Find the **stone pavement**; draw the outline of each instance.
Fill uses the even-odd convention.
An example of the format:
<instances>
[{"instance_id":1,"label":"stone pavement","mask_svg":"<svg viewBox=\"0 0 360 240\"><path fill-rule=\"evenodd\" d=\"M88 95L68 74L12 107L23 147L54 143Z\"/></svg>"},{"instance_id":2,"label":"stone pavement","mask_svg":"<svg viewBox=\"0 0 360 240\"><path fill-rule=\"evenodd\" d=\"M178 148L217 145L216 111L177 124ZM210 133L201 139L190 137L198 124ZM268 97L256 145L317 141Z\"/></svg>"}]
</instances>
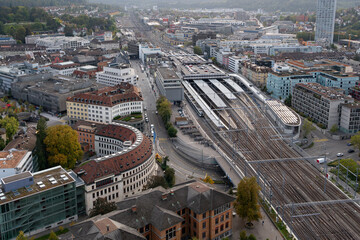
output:
<instances>
[{"instance_id":1,"label":"stone pavement","mask_svg":"<svg viewBox=\"0 0 360 240\"><path fill-rule=\"evenodd\" d=\"M253 234L256 238L258 240L267 240L265 239L274 240L280 240L284 239L281 234L277 229L270 219L263 210L261 207L261 213L263 217L263 219L258 222L254 222L254 227L253 229L249 229L245 228L245 222L242 220L236 215L233 220L233 234L230 239L233 240L238 240L240 235L240 232L244 230L246 231L247 235ZM262 224L262 221L264 221L264 224Z\"/></svg>"}]
</instances>

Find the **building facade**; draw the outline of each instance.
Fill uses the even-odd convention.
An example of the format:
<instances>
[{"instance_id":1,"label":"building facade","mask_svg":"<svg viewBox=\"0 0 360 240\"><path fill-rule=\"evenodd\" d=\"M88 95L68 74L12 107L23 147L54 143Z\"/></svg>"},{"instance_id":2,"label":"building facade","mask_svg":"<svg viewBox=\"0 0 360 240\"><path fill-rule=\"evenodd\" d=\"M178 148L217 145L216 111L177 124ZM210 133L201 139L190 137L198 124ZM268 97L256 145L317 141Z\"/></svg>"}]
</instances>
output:
<instances>
[{"instance_id":1,"label":"building facade","mask_svg":"<svg viewBox=\"0 0 360 240\"><path fill-rule=\"evenodd\" d=\"M27 235L33 235L46 230L77 220L78 216L78 203L77 186L80 187L80 184L75 183L82 180L75 180L69 173L59 166L34 173L26 172L7 177L1 179L2 191L0 194L0 229L1 239L15 239L21 230Z\"/></svg>"},{"instance_id":2,"label":"building facade","mask_svg":"<svg viewBox=\"0 0 360 240\"><path fill-rule=\"evenodd\" d=\"M292 107L299 113L311 118L315 122L322 125L324 128L329 129L334 126L339 126L339 122L341 110L341 105L344 104L350 103L354 101L352 98L345 95L332 88L325 87L317 83L300 83L295 86L293 93L292 100Z\"/></svg>"},{"instance_id":3,"label":"building facade","mask_svg":"<svg viewBox=\"0 0 360 240\"><path fill-rule=\"evenodd\" d=\"M159 67L156 72L155 74L155 78L156 84L159 90L161 95L165 96L170 102L179 102L183 101L184 97L184 90L182 86L180 77L177 75L175 71L169 68L161 67Z\"/></svg>"},{"instance_id":4,"label":"building facade","mask_svg":"<svg viewBox=\"0 0 360 240\"><path fill-rule=\"evenodd\" d=\"M360 130L360 104L356 102L354 103L350 103L341 105L341 114L339 130L342 132L350 134L355 134L359 132Z\"/></svg>"},{"instance_id":5,"label":"building facade","mask_svg":"<svg viewBox=\"0 0 360 240\"><path fill-rule=\"evenodd\" d=\"M316 24L315 41L319 43L324 43L325 45L329 45L333 43L334 28L335 22L335 17L337 0L317 0L316 20Z\"/></svg>"},{"instance_id":6,"label":"building facade","mask_svg":"<svg viewBox=\"0 0 360 240\"><path fill-rule=\"evenodd\" d=\"M350 89L356 85L357 81L359 81L359 77L354 75L348 74L339 73L338 71L330 70L321 70L319 71L313 71L305 72L307 71L291 72L274 72L268 73L267 85L267 91L270 92L273 97L280 99L284 99L292 93L294 88L297 83L310 83L308 82L318 83L326 87L330 87L339 88L344 90L345 94L348 94Z\"/></svg>"},{"instance_id":7,"label":"building facade","mask_svg":"<svg viewBox=\"0 0 360 240\"><path fill-rule=\"evenodd\" d=\"M118 116L126 116L135 113L143 113L143 100L140 92L138 88L128 83L123 83L116 86L103 88L96 91L77 94L72 97L69 97L66 102L67 112L68 115L71 120L86 120L103 123L111 123L114 118Z\"/></svg>"},{"instance_id":8,"label":"building facade","mask_svg":"<svg viewBox=\"0 0 360 240\"><path fill-rule=\"evenodd\" d=\"M130 126L119 124L106 125L96 132L95 137L95 149L100 157L99 158L87 161L84 165L78 167L74 170L85 183L85 193L86 213L89 214L94 205L95 200L99 198L104 198L108 201L117 202L142 191L143 187L154 173L155 169L155 161L152 143L150 139L144 135L138 130Z\"/></svg>"},{"instance_id":9,"label":"building facade","mask_svg":"<svg viewBox=\"0 0 360 240\"><path fill-rule=\"evenodd\" d=\"M258 87L261 87L266 86L268 75L268 74L271 70L271 68L264 66L259 66L250 62L246 61L241 63L241 72L243 76L244 76L252 82Z\"/></svg>"},{"instance_id":10,"label":"building facade","mask_svg":"<svg viewBox=\"0 0 360 240\"><path fill-rule=\"evenodd\" d=\"M102 72L97 72L96 75L96 79L98 83L103 84L109 86L113 86L126 82L131 84L134 85L137 83L137 78L138 78L133 68L131 68L127 65L122 65L117 68L109 67L104 67Z\"/></svg>"}]
</instances>

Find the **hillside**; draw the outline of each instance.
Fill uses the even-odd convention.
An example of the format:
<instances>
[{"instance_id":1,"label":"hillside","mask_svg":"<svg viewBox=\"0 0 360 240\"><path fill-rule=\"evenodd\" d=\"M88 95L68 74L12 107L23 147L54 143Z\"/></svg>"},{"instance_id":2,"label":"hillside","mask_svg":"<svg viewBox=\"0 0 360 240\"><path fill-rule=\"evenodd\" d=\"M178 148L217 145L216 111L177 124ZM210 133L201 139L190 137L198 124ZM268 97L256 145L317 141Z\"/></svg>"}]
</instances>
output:
<instances>
[{"instance_id":1,"label":"hillside","mask_svg":"<svg viewBox=\"0 0 360 240\"><path fill-rule=\"evenodd\" d=\"M1 0L0 2L0 6L14 7L17 6L37 7L54 6L64 6L72 4L81 4L86 2L86 0Z\"/></svg>"}]
</instances>

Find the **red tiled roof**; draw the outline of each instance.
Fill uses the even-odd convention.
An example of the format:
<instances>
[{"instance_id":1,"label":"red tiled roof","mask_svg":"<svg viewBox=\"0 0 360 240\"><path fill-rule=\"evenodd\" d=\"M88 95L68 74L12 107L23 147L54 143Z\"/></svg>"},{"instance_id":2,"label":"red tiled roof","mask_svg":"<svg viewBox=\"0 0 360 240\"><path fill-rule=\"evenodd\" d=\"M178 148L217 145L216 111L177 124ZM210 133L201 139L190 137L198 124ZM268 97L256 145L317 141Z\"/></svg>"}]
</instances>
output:
<instances>
[{"instance_id":1,"label":"red tiled roof","mask_svg":"<svg viewBox=\"0 0 360 240\"><path fill-rule=\"evenodd\" d=\"M81 103L98 105L111 107L118 104L125 102L138 101L142 101L143 99L139 92L138 88L128 83L123 83L116 86L110 87L106 87L92 92L80 93L68 98L67 101L72 102L77 102Z\"/></svg>"},{"instance_id":2,"label":"red tiled roof","mask_svg":"<svg viewBox=\"0 0 360 240\"><path fill-rule=\"evenodd\" d=\"M146 161L152 154L152 143L150 139L143 134L143 141L135 148L121 155L115 156L102 161L90 160L85 164L74 169L74 172L78 173L82 171L86 172L79 176L83 179L86 184L90 184L94 182L97 178L101 178L108 175L117 175L121 173L136 167ZM107 134L113 138L123 141L131 140L130 141L136 140L136 134L128 128L122 126L114 125L107 125L106 127L100 128L101 134L104 129L105 131L102 136L106 136ZM114 137L113 133L116 133ZM120 133L122 135L120 138Z\"/></svg>"},{"instance_id":3,"label":"red tiled roof","mask_svg":"<svg viewBox=\"0 0 360 240\"><path fill-rule=\"evenodd\" d=\"M73 63L71 64L64 65L56 64L51 64L50 66L51 68L59 70L72 68L80 66L81 65L77 63Z\"/></svg>"}]
</instances>

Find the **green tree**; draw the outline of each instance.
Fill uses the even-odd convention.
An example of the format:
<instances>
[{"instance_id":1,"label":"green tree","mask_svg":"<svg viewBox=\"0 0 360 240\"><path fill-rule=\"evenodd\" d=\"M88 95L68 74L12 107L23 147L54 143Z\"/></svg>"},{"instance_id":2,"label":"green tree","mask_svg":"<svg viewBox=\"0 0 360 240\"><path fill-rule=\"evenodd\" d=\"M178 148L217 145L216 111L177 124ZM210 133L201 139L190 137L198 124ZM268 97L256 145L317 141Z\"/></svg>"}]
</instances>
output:
<instances>
[{"instance_id":1,"label":"green tree","mask_svg":"<svg viewBox=\"0 0 360 240\"><path fill-rule=\"evenodd\" d=\"M76 131L69 126L65 125L57 125L47 128L46 134L47 135L44 141L48 158L48 165L53 166L60 165L65 168L73 168L78 160L80 160L83 154L81 147L78 141L78 136Z\"/></svg>"},{"instance_id":2,"label":"green tree","mask_svg":"<svg viewBox=\"0 0 360 240\"><path fill-rule=\"evenodd\" d=\"M302 126L302 130L304 134L304 137L307 137L310 132L316 129L313 125L312 122L307 119L304 119L304 122Z\"/></svg>"},{"instance_id":3,"label":"green tree","mask_svg":"<svg viewBox=\"0 0 360 240\"><path fill-rule=\"evenodd\" d=\"M158 187L159 186L160 186L166 189L167 187L168 189L168 185L164 177L160 176L151 176L146 185L144 186L144 190Z\"/></svg>"},{"instance_id":4,"label":"green tree","mask_svg":"<svg viewBox=\"0 0 360 240\"><path fill-rule=\"evenodd\" d=\"M245 230L244 230L240 232L240 240L247 240L247 235Z\"/></svg>"},{"instance_id":5,"label":"green tree","mask_svg":"<svg viewBox=\"0 0 360 240\"><path fill-rule=\"evenodd\" d=\"M350 142L360 150L360 132L357 133L357 134L351 137L351 141Z\"/></svg>"},{"instance_id":6,"label":"green tree","mask_svg":"<svg viewBox=\"0 0 360 240\"><path fill-rule=\"evenodd\" d=\"M165 179L168 184L169 187L172 187L175 183L175 170L172 168L168 168L165 170L164 177Z\"/></svg>"},{"instance_id":7,"label":"green tree","mask_svg":"<svg viewBox=\"0 0 360 240\"><path fill-rule=\"evenodd\" d=\"M73 28L67 25L64 27L64 32L65 36L73 36Z\"/></svg>"},{"instance_id":8,"label":"green tree","mask_svg":"<svg viewBox=\"0 0 360 240\"><path fill-rule=\"evenodd\" d=\"M46 146L44 142L44 141L46 137L46 132L47 126L46 119L42 117L38 120L37 126L36 141L35 152L37 156L38 160L39 169L42 170L47 168L48 167L46 157Z\"/></svg>"},{"instance_id":9,"label":"green tree","mask_svg":"<svg viewBox=\"0 0 360 240\"><path fill-rule=\"evenodd\" d=\"M171 104L165 96L161 96L157 101L156 105L157 107L158 112L162 119L165 125L170 119L171 115Z\"/></svg>"},{"instance_id":10,"label":"green tree","mask_svg":"<svg viewBox=\"0 0 360 240\"><path fill-rule=\"evenodd\" d=\"M248 240L256 240L256 237L252 234L251 234L248 236Z\"/></svg>"},{"instance_id":11,"label":"green tree","mask_svg":"<svg viewBox=\"0 0 360 240\"><path fill-rule=\"evenodd\" d=\"M290 93L287 98L284 100L284 104L289 107L293 106L292 105L292 96Z\"/></svg>"},{"instance_id":12,"label":"green tree","mask_svg":"<svg viewBox=\"0 0 360 240\"><path fill-rule=\"evenodd\" d=\"M53 231L51 231L49 236L48 240L58 240L59 239L55 232Z\"/></svg>"},{"instance_id":13,"label":"green tree","mask_svg":"<svg viewBox=\"0 0 360 240\"><path fill-rule=\"evenodd\" d=\"M339 129L337 124L335 124L331 127L330 132L332 133L336 133L338 130Z\"/></svg>"},{"instance_id":14,"label":"green tree","mask_svg":"<svg viewBox=\"0 0 360 240\"><path fill-rule=\"evenodd\" d=\"M10 117L6 116L6 117L0 120L1 126L6 129L7 140L10 141L11 141L14 135L17 131L19 126L19 123L15 117Z\"/></svg>"},{"instance_id":15,"label":"green tree","mask_svg":"<svg viewBox=\"0 0 360 240\"><path fill-rule=\"evenodd\" d=\"M194 46L193 50L194 52L194 54L201 55L203 54L202 49L198 46Z\"/></svg>"},{"instance_id":16,"label":"green tree","mask_svg":"<svg viewBox=\"0 0 360 240\"><path fill-rule=\"evenodd\" d=\"M167 132L168 131L169 138L170 137L176 137L177 135L177 129L172 125L168 128Z\"/></svg>"},{"instance_id":17,"label":"green tree","mask_svg":"<svg viewBox=\"0 0 360 240\"><path fill-rule=\"evenodd\" d=\"M99 198L95 200L94 206L90 211L90 217L93 217L99 215L103 215L112 211L116 210L117 208L115 202L106 202L108 201L104 198Z\"/></svg>"},{"instance_id":18,"label":"green tree","mask_svg":"<svg viewBox=\"0 0 360 240\"><path fill-rule=\"evenodd\" d=\"M237 189L237 197L235 201L234 207L237 213L242 219L246 219L247 222L251 224L252 221L258 221L262 217L260 211L260 207L258 202L259 200L259 192L261 189L257 183L255 177L250 178L246 177L239 182Z\"/></svg>"},{"instance_id":19,"label":"green tree","mask_svg":"<svg viewBox=\"0 0 360 240\"><path fill-rule=\"evenodd\" d=\"M25 235L23 231L20 231L18 237L17 235L16 240L28 240L28 239Z\"/></svg>"},{"instance_id":20,"label":"green tree","mask_svg":"<svg viewBox=\"0 0 360 240\"><path fill-rule=\"evenodd\" d=\"M24 27L20 25L20 26L17 27L15 33L14 38L15 36L15 39L20 41L24 43L25 41L26 33L26 29Z\"/></svg>"},{"instance_id":21,"label":"green tree","mask_svg":"<svg viewBox=\"0 0 360 240\"><path fill-rule=\"evenodd\" d=\"M6 140L5 142L3 138L0 138L0 151L1 151L5 148L6 144Z\"/></svg>"}]
</instances>

